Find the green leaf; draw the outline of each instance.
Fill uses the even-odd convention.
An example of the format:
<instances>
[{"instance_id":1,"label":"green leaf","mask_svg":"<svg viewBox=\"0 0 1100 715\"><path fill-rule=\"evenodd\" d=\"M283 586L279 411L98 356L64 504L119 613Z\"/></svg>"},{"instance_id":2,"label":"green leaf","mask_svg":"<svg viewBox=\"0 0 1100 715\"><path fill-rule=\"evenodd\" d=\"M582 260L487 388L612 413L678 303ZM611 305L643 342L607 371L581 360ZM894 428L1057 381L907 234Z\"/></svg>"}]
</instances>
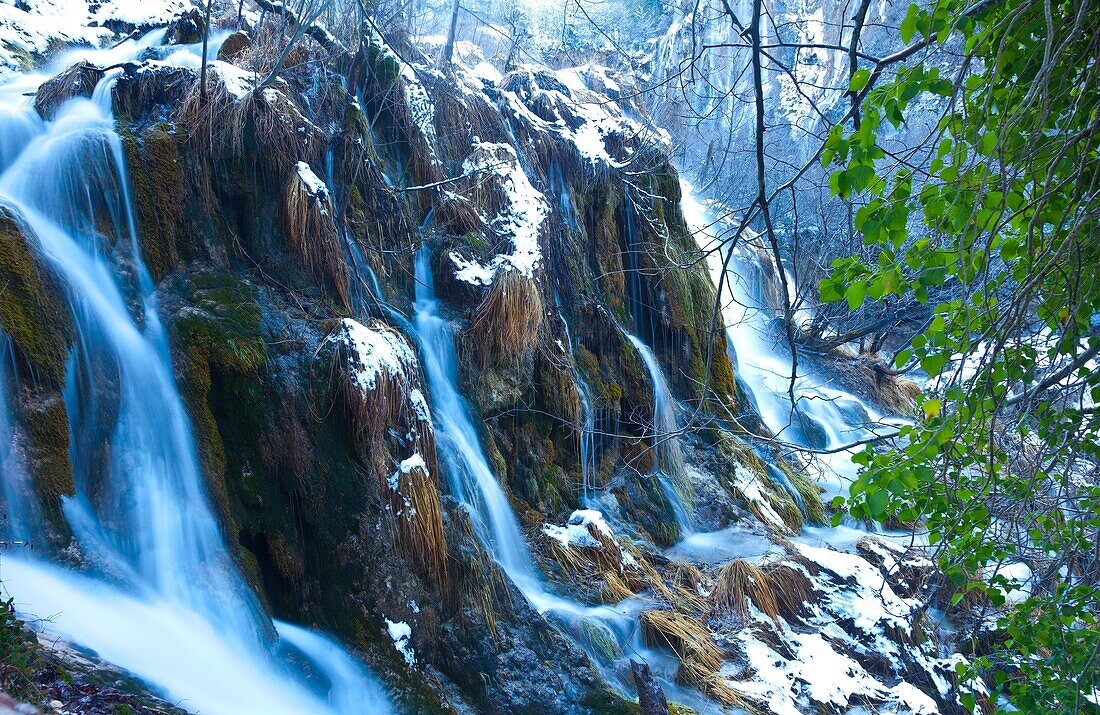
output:
<instances>
[{"instance_id":1,"label":"green leaf","mask_svg":"<svg viewBox=\"0 0 1100 715\"><path fill-rule=\"evenodd\" d=\"M865 299L867 286L866 282L861 280L855 282L850 285L845 293L845 295L849 309L853 311L861 307Z\"/></svg>"},{"instance_id":2,"label":"green leaf","mask_svg":"<svg viewBox=\"0 0 1100 715\"><path fill-rule=\"evenodd\" d=\"M907 13L900 26L900 34L903 41L907 44L912 40L917 28L917 22L919 11L918 5L914 3L909 6Z\"/></svg>"},{"instance_id":3,"label":"green leaf","mask_svg":"<svg viewBox=\"0 0 1100 715\"><path fill-rule=\"evenodd\" d=\"M872 518L877 521L882 521L886 515L889 502L889 495L887 491L879 489L869 493L867 500L868 509Z\"/></svg>"},{"instance_id":4,"label":"green leaf","mask_svg":"<svg viewBox=\"0 0 1100 715\"><path fill-rule=\"evenodd\" d=\"M851 75L849 86L849 91L853 93L857 93L863 90L867 85L870 79L871 75L870 71L866 69L858 69Z\"/></svg>"}]
</instances>

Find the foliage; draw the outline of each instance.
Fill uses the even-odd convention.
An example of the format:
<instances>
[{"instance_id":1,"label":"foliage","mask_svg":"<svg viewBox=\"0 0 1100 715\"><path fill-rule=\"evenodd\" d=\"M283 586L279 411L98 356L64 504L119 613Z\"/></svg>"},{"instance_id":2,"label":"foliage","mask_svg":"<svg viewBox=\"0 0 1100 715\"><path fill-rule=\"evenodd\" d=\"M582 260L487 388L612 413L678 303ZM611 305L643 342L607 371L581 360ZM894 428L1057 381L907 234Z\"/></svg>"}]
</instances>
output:
<instances>
[{"instance_id":1,"label":"foliage","mask_svg":"<svg viewBox=\"0 0 1100 715\"><path fill-rule=\"evenodd\" d=\"M32 701L40 701L42 695L35 684L35 678L45 666L37 640L18 617L12 599L0 602L0 689L16 698Z\"/></svg>"},{"instance_id":2,"label":"foliage","mask_svg":"<svg viewBox=\"0 0 1100 715\"><path fill-rule=\"evenodd\" d=\"M1097 482L1100 376L1090 361L1100 350L1100 306L1098 218L1100 70L1100 3L1090 0L981 2L942 0L927 7L912 5L900 27L901 40L929 55L874 87L875 76L863 70L852 73L851 90L862 95L861 115L849 126L832 127L821 159L833 167L831 190L843 198L864 201L854 219L866 245L877 247L877 266L853 258L838 261L820 288L823 300L846 301L850 310L894 294L927 302L935 286L953 285L959 298L934 306L933 319L897 358L898 368L918 366L936 379L932 393L921 400L922 420L902 429L898 442L869 447L855 458L864 468L852 488L848 508L855 517L924 524L955 594L951 606L973 608L975 641L984 644L966 675L984 677L993 703L1027 712L1082 712L1094 707L1100 673L1096 660L1100 645L1097 536L1100 532L1100 487ZM891 145L895 129L933 110L939 119L926 143L901 150ZM955 53L953 77L938 68L936 59ZM977 707L971 694L963 704Z\"/></svg>"}]
</instances>

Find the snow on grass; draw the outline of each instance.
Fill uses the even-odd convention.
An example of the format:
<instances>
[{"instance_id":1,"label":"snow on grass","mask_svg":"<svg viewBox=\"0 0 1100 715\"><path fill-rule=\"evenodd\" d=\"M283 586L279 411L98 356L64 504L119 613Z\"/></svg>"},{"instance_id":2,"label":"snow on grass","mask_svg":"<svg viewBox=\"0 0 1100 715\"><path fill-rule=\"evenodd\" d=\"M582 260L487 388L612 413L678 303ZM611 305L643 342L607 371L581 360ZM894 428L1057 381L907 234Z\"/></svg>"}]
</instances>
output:
<instances>
[{"instance_id":1,"label":"snow on grass","mask_svg":"<svg viewBox=\"0 0 1100 715\"><path fill-rule=\"evenodd\" d=\"M387 631L394 644L395 649L402 655L408 666L415 667L416 663L415 653L411 646L411 642L412 628L405 622L401 621L395 622L388 619L384 619L387 625Z\"/></svg>"},{"instance_id":2,"label":"snow on grass","mask_svg":"<svg viewBox=\"0 0 1100 715\"><path fill-rule=\"evenodd\" d=\"M226 91L236 99L241 100L253 91L258 80L258 76L254 73L227 62L219 60L215 60L208 63L208 70L219 79Z\"/></svg>"},{"instance_id":3,"label":"snow on grass","mask_svg":"<svg viewBox=\"0 0 1100 715\"><path fill-rule=\"evenodd\" d=\"M428 473L427 465L423 457L418 451L413 454L399 463L397 471L392 474L388 480L388 485L391 490L395 492L399 492L400 477L411 473L418 469Z\"/></svg>"},{"instance_id":4,"label":"snow on grass","mask_svg":"<svg viewBox=\"0 0 1100 715\"><path fill-rule=\"evenodd\" d=\"M296 165L296 171L299 178L309 194L311 196L327 201L329 196L329 192L326 185L312 170L309 164L303 161L299 161Z\"/></svg>"},{"instance_id":5,"label":"snow on grass","mask_svg":"<svg viewBox=\"0 0 1100 715\"><path fill-rule=\"evenodd\" d=\"M419 421L431 425L432 421L430 409L427 400L422 392L419 388L415 388L409 392L409 399L413 407L415 413Z\"/></svg>"},{"instance_id":6,"label":"snow on grass","mask_svg":"<svg viewBox=\"0 0 1100 715\"><path fill-rule=\"evenodd\" d=\"M379 379L398 378L407 381L414 372L417 363L415 353L404 338L392 330L378 330L372 329L350 318L344 318L342 322L342 327L331 339L344 344L350 348L349 360L353 379L357 387L365 393L376 388Z\"/></svg>"},{"instance_id":7,"label":"snow on grass","mask_svg":"<svg viewBox=\"0 0 1100 715\"><path fill-rule=\"evenodd\" d=\"M617 543L615 535L599 510L583 509L573 512L564 526L545 524L541 528L544 535L556 541L565 549L578 548L603 549L606 545L593 534L593 530L613 542ZM620 548L620 571L637 566L637 561L633 556Z\"/></svg>"},{"instance_id":8,"label":"snow on grass","mask_svg":"<svg viewBox=\"0 0 1100 715\"><path fill-rule=\"evenodd\" d=\"M520 164L515 148L507 144L482 142L475 139L470 156L464 162L463 171L482 180L486 175L495 176L506 198L505 206L489 223L500 235L509 237L513 245L513 253L496 255L487 263L483 264L454 252L448 254L456 267L456 278L475 285L489 285L500 270L515 270L525 276L532 276L541 259L539 235L542 225L550 210L543 194L534 188Z\"/></svg>"}]
</instances>

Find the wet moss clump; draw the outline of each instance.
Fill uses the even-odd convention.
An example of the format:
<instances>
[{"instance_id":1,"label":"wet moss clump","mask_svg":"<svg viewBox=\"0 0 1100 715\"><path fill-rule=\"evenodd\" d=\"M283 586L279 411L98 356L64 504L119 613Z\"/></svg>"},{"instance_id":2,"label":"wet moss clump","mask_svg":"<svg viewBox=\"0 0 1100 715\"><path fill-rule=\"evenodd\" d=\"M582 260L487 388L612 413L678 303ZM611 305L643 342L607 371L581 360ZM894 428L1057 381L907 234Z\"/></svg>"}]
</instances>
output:
<instances>
[{"instance_id":1,"label":"wet moss clump","mask_svg":"<svg viewBox=\"0 0 1100 715\"><path fill-rule=\"evenodd\" d=\"M29 365L32 378L45 384L58 386L63 385L72 336L71 319L66 301L53 278L42 264L27 238L28 230L6 207L0 206L0 312L0 327L11 336L19 353Z\"/></svg>"},{"instance_id":2,"label":"wet moss clump","mask_svg":"<svg viewBox=\"0 0 1100 715\"><path fill-rule=\"evenodd\" d=\"M122 129L122 134L133 192L138 234L145 262L154 280L159 281L175 267L179 260L177 244L181 236L186 202L182 160L174 138L174 128L169 124L157 123L141 131Z\"/></svg>"},{"instance_id":3,"label":"wet moss clump","mask_svg":"<svg viewBox=\"0 0 1100 715\"><path fill-rule=\"evenodd\" d=\"M190 281L187 305L176 317L175 326L178 340L183 387L182 393L195 427L201 463L211 497L219 513L220 521L235 537L236 529L230 506L226 477L226 448L210 402L214 393L224 391L227 381L239 389L235 402L240 412L233 423L236 428L248 424L249 405L260 410L257 382L266 363L265 345L260 328L261 316L254 287L225 273L214 272L197 275ZM265 422L261 410L254 421L260 425ZM215 391L215 379L220 385Z\"/></svg>"},{"instance_id":4,"label":"wet moss clump","mask_svg":"<svg viewBox=\"0 0 1100 715\"><path fill-rule=\"evenodd\" d=\"M66 406L60 394L44 391L27 391L24 396L24 412L31 455L34 488L40 502L55 516L60 514L61 497L74 495L75 491L72 465L69 454L69 428Z\"/></svg>"},{"instance_id":5,"label":"wet moss clump","mask_svg":"<svg viewBox=\"0 0 1100 715\"><path fill-rule=\"evenodd\" d=\"M181 311L176 320L176 327L183 345L191 352L201 351L208 361L222 369L244 376L257 376L266 362L265 346L260 327L261 315L254 286L225 273L213 272L195 276L190 284L187 308Z\"/></svg>"}]
</instances>

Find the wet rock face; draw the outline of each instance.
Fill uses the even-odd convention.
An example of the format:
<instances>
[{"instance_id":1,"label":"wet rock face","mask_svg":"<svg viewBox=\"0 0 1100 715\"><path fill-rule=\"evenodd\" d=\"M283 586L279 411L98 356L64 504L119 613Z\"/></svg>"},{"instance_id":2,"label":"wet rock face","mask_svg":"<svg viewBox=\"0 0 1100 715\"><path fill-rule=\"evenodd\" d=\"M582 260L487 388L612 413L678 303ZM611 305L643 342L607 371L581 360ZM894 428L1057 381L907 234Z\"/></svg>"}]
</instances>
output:
<instances>
[{"instance_id":1,"label":"wet rock face","mask_svg":"<svg viewBox=\"0 0 1100 715\"><path fill-rule=\"evenodd\" d=\"M679 208L680 190L663 135L644 128L594 90L612 89L606 74L519 71L493 85L456 66L444 74L407 46L415 71L380 42L366 43L334 73L303 60L262 89L248 66L249 37L237 32L209 67L206 102L200 98L197 70L150 63L125 68L113 87L142 254L154 279L210 500L242 571L273 616L328 629L358 651L410 712L633 713L638 707L612 694L592 660L615 643L586 643L592 656L531 608L480 541L469 511L449 494L450 465L438 446L423 369L414 327L414 256L427 244L441 313L453 322L459 363L456 379L479 426L486 457L549 573L590 602L617 603L642 593L651 598L649 644L662 648L676 633L682 681L734 704L738 679L718 682L723 659L752 659L707 600L718 569L671 562L656 551L682 536L673 499L656 472L654 381L631 334L651 348L675 398L721 419L745 411L722 335L711 331L714 286L693 261L694 246ZM24 395L41 499L51 504L72 490L61 389L71 338L51 316L59 303L10 215L0 210L0 269L20 293L15 310L0 293L0 317L27 366L46 376L42 390ZM769 472L761 457L716 420L682 443L693 468L680 476L702 527L716 529L750 519L777 540L825 517L816 486L788 471ZM586 489L604 505L620 536L587 531L596 543L579 552L546 540L545 523L573 525ZM90 94L99 70L76 65L41 90L39 112L48 117L68 97ZM796 601L773 597L769 615L801 628L820 628L826 613L809 622L809 591ZM190 42L202 18L184 17L170 28L171 42ZM899 592L906 599L918 594L920 570L910 563ZM800 576L776 583L801 588L819 571L793 559ZM821 591L855 586L838 574L820 579ZM889 558L870 548L867 561L887 569ZM874 656L849 644L860 664ZM77 455L92 464L106 454Z\"/></svg>"},{"instance_id":2,"label":"wet rock face","mask_svg":"<svg viewBox=\"0 0 1100 715\"><path fill-rule=\"evenodd\" d=\"M43 119L50 120L54 118L58 107L74 97L91 97L93 91L104 73L102 69L88 63L80 62L47 81L38 89L34 102L35 109Z\"/></svg>"}]
</instances>

